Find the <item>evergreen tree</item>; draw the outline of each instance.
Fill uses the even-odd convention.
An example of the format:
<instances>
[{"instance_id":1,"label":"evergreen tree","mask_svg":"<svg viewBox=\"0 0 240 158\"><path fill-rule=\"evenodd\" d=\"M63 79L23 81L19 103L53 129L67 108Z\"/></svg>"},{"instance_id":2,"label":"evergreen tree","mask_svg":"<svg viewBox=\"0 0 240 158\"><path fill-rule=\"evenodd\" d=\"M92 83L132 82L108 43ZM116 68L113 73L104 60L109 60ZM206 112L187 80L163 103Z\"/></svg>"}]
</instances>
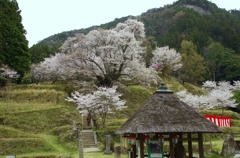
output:
<instances>
[{"instance_id":1,"label":"evergreen tree","mask_svg":"<svg viewBox=\"0 0 240 158\"><path fill-rule=\"evenodd\" d=\"M204 59L202 56L197 53L197 47L190 41L183 40L181 43L181 50L180 52L182 56L182 66L180 69L180 71L179 76L183 83L184 85L184 82L197 83L204 80L204 76L206 73L207 68L205 67L203 63Z\"/></svg>"},{"instance_id":2,"label":"evergreen tree","mask_svg":"<svg viewBox=\"0 0 240 158\"><path fill-rule=\"evenodd\" d=\"M30 70L30 61L31 57L29 52L28 51L28 42L25 37L26 31L23 26L22 23L21 11L18 6L18 4L16 0L0 0L0 53L0 60L2 63L7 65L12 69L16 71L23 77L24 73Z\"/></svg>"}]
</instances>

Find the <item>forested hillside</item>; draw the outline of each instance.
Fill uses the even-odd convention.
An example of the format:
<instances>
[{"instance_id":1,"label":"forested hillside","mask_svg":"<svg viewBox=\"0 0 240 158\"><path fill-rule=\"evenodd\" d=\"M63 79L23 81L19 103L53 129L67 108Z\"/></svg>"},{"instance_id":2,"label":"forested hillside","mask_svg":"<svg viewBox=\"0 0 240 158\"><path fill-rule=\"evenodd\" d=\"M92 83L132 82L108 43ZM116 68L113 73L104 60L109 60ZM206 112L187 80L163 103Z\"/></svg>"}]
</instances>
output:
<instances>
[{"instance_id":1,"label":"forested hillside","mask_svg":"<svg viewBox=\"0 0 240 158\"><path fill-rule=\"evenodd\" d=\"M190 41L196 49L196 52L204 58L204 64L206 67L203 80L214 80L218 81L223 80L227 80L231 81L240 79L240 61L239 57L240 51L240 11L236 10L227 11L219 8L213 3L206 0L180 0L170 5L166 5L163 7L150 9L139 16L135 17L133 16L123 17L108 23L83 29L68 31L53 35L47 38L30 48L30 51L32 55L32 62L37 63L46 57L57 52L59 48L68 37L74 36L75 33L81 33L86 34L91 30L99 28L109 29L115 27L117 23L125 21L130 18L139 20L143 22L145 26L146 36L147 36L145 44L148 48L148 55L145 59L148 66L152 51L157 46L168 46L175 49L180 53L182 48L181 43L184 41Z\"/></svg>"}]
</instances>

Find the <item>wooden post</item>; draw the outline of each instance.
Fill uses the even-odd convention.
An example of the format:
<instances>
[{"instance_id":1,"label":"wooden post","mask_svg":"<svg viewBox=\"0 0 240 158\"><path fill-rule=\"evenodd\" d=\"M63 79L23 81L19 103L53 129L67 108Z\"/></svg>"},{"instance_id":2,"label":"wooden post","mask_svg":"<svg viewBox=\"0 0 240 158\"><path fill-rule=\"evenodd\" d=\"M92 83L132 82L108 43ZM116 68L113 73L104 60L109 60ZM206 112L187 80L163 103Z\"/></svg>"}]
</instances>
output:
<instances>
[{"instance_id":1,"label":"wooden post","mask_svg":"<svg viewBox=\"0 0 240 158\"><path fill-rule=\"evenodd\" d=\"M136 142L136 144L132 146L133 150L134 158L137 158L137 146L136 148L137 144ZM135 135L136 139L138 136L136 133Z\"/></svg>"},{"instance_id":2,"label":"wooden post","mask_svg":"<svg viewBox=\"0 0 240 158\"><path fill-rule=\"evenodd\" d=\"M204 157L203 144L203 138L202 133L198 133L198 140L199 154L199 158L203 158Z\"/></svg>"},{"instance_id":3,"label":"wooden post","mask_svg":"<svg viewBox=\"0 0 240 158\"><path fill-rule=\"evenodd\" d=\"M182 137L182 133L177 134L179 135L178 142L178 143L175 149L178 151L175 151L175 157L181 156L180 157L183 155L180 155L186 151L180 151L183 146L184 149Z\"/></svg>"},{"instance_id":4,"label":"wooden post","mask_svg":"<svg viewBox=\"0 0 240 158\"><path fill-rule=\"evenodd\" d=\"M133 157L136 158L137 157L136 154L136 145L134 145L132 146L133 152Z\"/></svg>"},{"instance_id":5,"label":"wooden post","mask_svg":"<svg viewBox=\"0 0 240 158\"><path fill-rule=\"evenodd\" d=\"M192 150L192 146L191 133L188 133L187 136L189 140L188 141L188 152L189 158L192 158L193 156Z\"/></svg>"},{"instance_id":6,"label":"wooden post","mask_svg":"<svg viewBox=\"0 0 240 158\"><path fill-rule=\"evenodd\" d=\"M181 141L178 141L178 144L183 145L182 134L183 133L179 133L179 140Z\"/></svg>"},{"instance_id":7,"label":"wooden post","mask_svg":"<svg viewBox=\"0 0 240 158\"><path fill-rule=\"evenodd\" d=\"M130 158L136 158L134 156L134 152L132 151L128 154L130 154Z\"/></svg>"},{"instance_id":8,"label":"wooden post","mask_svg":"<svg viewBox=\"0 0 240 158\"><path fill-rule=\"evenodd\" d=\"M139 157L142 158L144 158L144 135L143 134L139 134L139 143L140 149L140 153Z\"/></svg>"},{"instance_id":9,"label":"wooden post","mask_svg":"<svg viewBox=\"0 0 240 158\"><path fill-rule=\"evenodd\" d=\"M170 154L170 158L174 158L174 147L172 141L172 134L169 134L169 140Z\"/></svg>"}]
</instances>

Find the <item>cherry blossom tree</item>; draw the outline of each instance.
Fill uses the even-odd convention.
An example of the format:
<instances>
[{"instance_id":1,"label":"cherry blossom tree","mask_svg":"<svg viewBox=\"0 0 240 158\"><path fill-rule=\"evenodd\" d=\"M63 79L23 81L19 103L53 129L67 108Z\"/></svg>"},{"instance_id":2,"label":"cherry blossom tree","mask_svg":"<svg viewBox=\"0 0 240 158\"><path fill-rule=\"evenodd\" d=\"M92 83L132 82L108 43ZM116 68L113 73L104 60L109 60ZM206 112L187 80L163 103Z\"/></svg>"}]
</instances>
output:
<instances>
[{"instance_id":1,"label":"cherry blossom tree","mask_svg":"<svg viewBox=\"0 0 240 158\"><path fill-rule=\"evenodd\" d=\"M65 54L57 53L56 55L52 55L48 58L45 58L44 61L41 62L40 65L44 71L41 73L44 73L47 80L51 80L53 82L51 83L55 83L58 79L59 81L59 79L64 80L64 76L68 73L66 72L64 72L64 70L61 65L60 61L61 57Z\"/></svg>"},{"instance_id":2,"label":"cherry blossom tree","mask_svg":"<svg viewBox=\"0 0 240 158\"><path fill-rule=\"evenodd\" d=\"M217 82L213 81L206 81L202 83L204 84L202 85L203 89L205 89L209 91L214 89L225 90L229 90L231 91L235 89L233 84L232 86L229 81L221 81ZM238 84L237 80L236 82L235 80L234 83Z\"/></svg>"},{"instance_id":3,"label":"cherry blossom tree","mask_svg":"<svg viewBox=\"0 0 240 158\"><path fill-rule=\"evenodd\" d=\"M119 23L115 28L109 30L99 29L90 31L87 35L77 34L73 37L68 38L60 48L62 52L44 59L44 61L39 64L33 66L32 72L38 76L45 80L51 80L54 82L58 80L75 79L80 76L88 80L97 80L98 86L104 86L111 87L115 81L121 82L130 80L137 84L148 85L153 84L157 85L160 80L160 78L153 69L147 68L143 57L147 53L145 47L143 47L143 43L145 36L144 26L143 23L136 20L129 19L123 23Z\"/></svg>"},{"instance_id":4,"label":"cherry blossom tree","mask_svg":"<svg viewBox=\"0 0 240 158\"><path fill-rule=\"evenodd\" d=\"M199 111L209 109L213 108L212 107L210 103L209 105L209 100L208 96L200 95L201 96L195 95L190 94L192 93L187 93L186 90L183 90L176 93L176 94L179 98L182 101L186 103L191 107Z\"/></svg>"},{"instance_id":5,"label":"cherry blossom tree","mask_svg":"<svg viewBox=\"0 0 240 158\"><path fill-rule=\"evenodd\" d=\"M202 86L204 89L209 91L215 88L217 87L215 86L217 86L215 81L207 81L203 82L203 85Z\"/></svg>"},{"instance_id":6,"label":"cherry blossom tree","mask_svg":"<svg viewBox=\"0 0 240 158\"><path fill-rule=\"evenodd\" d=\"M181 60L182 58L179 52L178 54L176 51L177 50L171 49L167 46L164 47L157 47L153 52L153 56L151 60L152 66L150 67L156 68L161 70L163 75L170 72L170 70L175 71L182 67Z\"/></svg>"},{"instance_id":7,"label":"cherry blossom tree","mask_svg":"<svg viewBox=\"0 0 240 158\"><path fill-rule=\"evenodd\" d=\"M31 79L33 83L37 83L37 84L44 81L45 69L44 71L43 66L42 68L40 63L38 64L32 64L31 67L31 71L30 69L31 73Z\"/></svg>"},{"instance_id":8,"label":"cherry blossom tree","mask_svg":"<svg viewBox=\"0 0 240 158\"><path fill-rule=\"evenodd\" d=\"M106 30L102 29L94 30L90 32L86 35L78 34L74 37L68 38L61 47L61 52L66 54L65 59L60 63L64 63L64 67L68 67L74 71L82 75L86 75L93 76L97 79L100 86L104 86L111 87L114 81L129 80L133 78L137 75L141 75L146 77L151 76L152 80L156 85L160 79L155 72L151 69L145 67L145 63L143 57L146 52L146 48L142 46L145 35L144 27L143 23L136 20L129 19L123 23L119 23L116 27L110 30Z\"/></svg>"},{"instance_id":9,"label":"cherry blossom tree","mask_svg":"<svg viewBox=\"0 0 240 158\"><path fill-rule=\"evenodd\" d=\"M19 76L16 71L12 70L8 65L2 64L0 66L0 82L1 80L0 85L0 87L4 87L4 86L8 87L8 85L11 81L13 79L17 79Z\"/></svg>"},{"instance_id":10,"label":"cherry blossom tree","mask_svg":"<svg viewBox=\"0 0 240 158\"><path fill-rule=\"evenodd\" d=\"M240 81L233 81L233 87L234 85L233 89L236 90L240 90Z\"/></svg>"},{"instance_id":11,"label":"cherry blossom tree","mask_svg":"<svg viewBox=\"0 0 240 158\"><path fill-rule=\"evenodd\" d=\"M209 99L209 103L213 106L222 109L222 114L224 114L224 109L226 109L228 107L236 107L237 105L236 100L232 97L234 96L233 91L234 90L236 89L234 85L231 85L229 81L221 81L217 82L213 81L205 81L203 84L203 88L208 90L209 91L208 95ZM236 84L238 84L237 80L235 83Z\"/></svg>"},{"instance_id":12,"label":"cherry blossom tree","mask_svg":"<svg viewBox=\"0 0 240 158\"><path fill-rule=\"evenodd\" d=\"M32 64L31 69L31 73L33 82L37 83L45 81L52 81L52 83L55 83L56 81L63 80L71 79L77 76L78 74L74 71L70 69L67 68L69 67L64 67L64 63L62 63L66 55L62 53L56 53L56 54L44 59L43 61L38 64Z\"/></svg>"},{"instance_id":13,"label":"cherry blossom tree","mask_svg":"<svg viewBox=\"0 0 240 158\"><path fill-rule=\"evenodd\" d=\"M209 94L209 98L210 104L221 109L222 109L222 115L224 114L224 110L228 107L236 107L237 105L236 100L232 97L234 96L232 92L233 91L231 91L227 89L223 90L225 89L215 89L211 90Z\"/></svg>"},{"instance_id":14,"label":"cherry blossom tree","mask_svg":"<svg viewBox=\"0 0 240 158\"><path fill-rule=\"evenodd\" d=\"M126 102L120 99L121 95L121 94L116 91L117 87L118 86L112 86L111 88L105 87L98 87L98 89L91 94L89 94L83 95L76 91L70 95L72 96L67 98L66 97L66 101L71 102L73 102L77 104L77 110L78 108L80 114L86 114L90 113L92 116L93 121L95 126L98 127L97 119L100 117L102 121L102 126L105 127L105 123L107 115L110 114L114 113L114 110L120 110L124 108L126 108L125 103Z\"/></svg>"},{"instance_id":15,"label":"cherry blossom tree","mask_svg":"<svg viewBox=\"0 0 240 158\"><path fill-rule=\"evenodd\" d=\"M8 67L10 66L2 64L0 68L0 77L11 79L15 79L19 77L19 76L16 71L13 70Z\"/></svg>"},{"instance_id":16,"label":"cherry blossom tree","mask_svg":"<svg viewBox=\"0 0 240 158\"><path fill-rule=\"evenodd\" d=\"M229 81L221 81L217 82L217 87L216 85L215 89L226 90L232 91L234 89L233 86L234 85L231 85Z\"/></svg>"},{"instance_id":17,"label":"cherry blossom tree","mask_svg":"<svg viewBox=\"0 0 240 158\"><path fill-rule=\"evenodd\" d=\"M234 90L238 89L239 84L240 82L238 81L234 81L234 85L231 85L230 82L226 81L221 81L217 82L213 81L206 81L204 82L203 83L203 87L208 93L207 95L203 95L199 96L190 94L191 93L186 93L186 91L181 91L177 92L177 94L180 99L181 100L189 104L191 107L196 108L198 107L199 110L208 109L218 108L222 109L222 115L224 114L224 110L229 107L236 107L237 105L236 100L232 97L234 96L233 91Z\"/></svg>"}]
</instances>

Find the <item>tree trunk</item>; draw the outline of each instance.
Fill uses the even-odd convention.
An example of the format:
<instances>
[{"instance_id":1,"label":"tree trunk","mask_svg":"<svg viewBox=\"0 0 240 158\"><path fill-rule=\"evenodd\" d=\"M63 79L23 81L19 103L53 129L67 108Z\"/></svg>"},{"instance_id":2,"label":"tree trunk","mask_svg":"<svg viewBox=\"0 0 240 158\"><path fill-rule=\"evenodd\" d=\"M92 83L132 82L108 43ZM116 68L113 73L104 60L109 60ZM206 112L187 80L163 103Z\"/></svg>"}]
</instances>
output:
<instances>
[{"instance_id":1,"label":"tree trunk","mask_svg":"<svg viewBox=\"0 0 240 158\"><path fill-rule=\"evenodd\" d=\"M97 120L92 118L93 124L96 129L100 128L99 127Z\"/></svg>"}]
</instances>

